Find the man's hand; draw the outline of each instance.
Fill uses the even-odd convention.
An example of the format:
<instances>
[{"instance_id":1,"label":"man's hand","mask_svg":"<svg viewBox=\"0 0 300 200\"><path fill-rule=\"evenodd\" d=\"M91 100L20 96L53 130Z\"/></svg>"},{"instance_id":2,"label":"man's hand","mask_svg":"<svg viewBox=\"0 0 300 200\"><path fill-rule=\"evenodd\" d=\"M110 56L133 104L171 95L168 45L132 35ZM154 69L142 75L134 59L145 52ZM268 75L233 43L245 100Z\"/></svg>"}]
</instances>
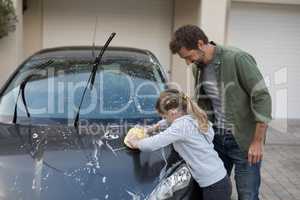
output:
<instances>
[{"instance_id":1,"label":"man's hand","mask_svg":"<svg viewBox=\"0 0 300 200\"><path fill-rule=\"evenodd\" d=\"M257 141L253 141L250 146L249 148L248 155L248 161L250 165L255 164L262 160L263 156L263 142Z\"/></svg>"},{"instance_id":2,"label":"man's hand","mask_svg":"<svg viewBox=\"0 0 300 200\"><path fill-rule=\"evenodd\" d=\"M248 151L248 161L250 165L253 164L255 164L262 160L263 156L263 148L265 137L266 132L267 128L267 124L263 123L257 123L255 132L254 137Z\"/></svg>"}]
</instances>

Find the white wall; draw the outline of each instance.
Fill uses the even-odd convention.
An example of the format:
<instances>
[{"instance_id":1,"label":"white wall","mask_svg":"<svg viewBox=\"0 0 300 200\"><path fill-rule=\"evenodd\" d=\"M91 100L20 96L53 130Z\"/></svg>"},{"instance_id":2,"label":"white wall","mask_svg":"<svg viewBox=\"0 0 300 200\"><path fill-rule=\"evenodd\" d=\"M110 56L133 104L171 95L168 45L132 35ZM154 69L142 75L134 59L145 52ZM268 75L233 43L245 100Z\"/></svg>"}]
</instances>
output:
<instances>
[{"instance_id":1,"label":"white wall","mask_svg":"<svg viewBox=\"0 0 300 200\"><path fill-rule=\"evenodd\" d=\"M300 41L300 5L261 4L251 3L233 3L230 15L228 35L228 44L241 48L249 52L255 57L269 87L272 96L273 114L273 118L300 118L300 108L298 105L300 101L299 87L300 67L299 69Z\"/></svg>"},{"instance_id":2,"label":"white wall","mask_svg":"<svg viewBox=\"0 0 300 200\"><path fill-rule=\"evenodd\" d=\"M22 38L23 33L22 29L23 29L22 25L23 21L22 16L22 0L13 0L14 5L16 9L16 13L18 18L18 22L16 27L16 31L15 31L11 33L7 36L1 39L0 40L0 86L2 86L6 80L7 80L11 73L15 70L22 60L23 56L23 48L22 44L23 36Z\"/></svg>"},{"instance_id":3,"label":"white wall","mask_svg":"<svg viewBox=\"0 0 300 200\"><path fill-rule=\"evenodd\" d=\"M219 44L224 44L226 40L227 26L227 21L230 4L231 0L202 0L201 9L201 15L200 26L204 31L210 40L212 40L218 43Z\"/></svg>"},{"instance_id":4,"label":"white wall","mask_svg":"<svg viewBox=\"0 0 300 200\"><path fill-rule=\"evenodd\" d=\"M34 53L38 51L42 48L42 42L43 34L42 30L43 20L42 10L43 12L42 5L42 1L44 0L27 0L27 9L24 13L23 18L23 34L24 58L26 58Z\"/></svg>"},{"instance_id":5,"label":"white wall","mask_svg":"<svg viewBox=\"0 0 300 200\"><path fill-rule=\"evenodd\" d=\"M108 1L102 0L44 0L43 11L44 9L43 36L43 48L66 45L92 45L93 35L96 18L98 15L98 22L96 38L96 45L103 45L112 31L118 33L110 45L115 46L128 46L151 50L160 60L164 67L169 68L171 55L168 49L168 43L170 39L172 25L173 7L173 0L112 0Z\"/></svg>"},{"instance_id":6,"label":"white wall","mask_svg":"<svg viewBox=\"0 0 300 200\"><path fill-rule=\"evenodd\" d=\"M175 0L174 17L174 24L173 31L174 31L178 28L183 25L190 24L198 25L200 21L200 13L201 1L199 0L189 0L189 4L188 2L187 4L185 0ZM185 61L182 59L177 55L173 55L172 58L171 77L171 81L178 85L182 90L190 96L194 95L194 79L193 79L191 67L186 65Z\"/></svg>"}]
</instances>

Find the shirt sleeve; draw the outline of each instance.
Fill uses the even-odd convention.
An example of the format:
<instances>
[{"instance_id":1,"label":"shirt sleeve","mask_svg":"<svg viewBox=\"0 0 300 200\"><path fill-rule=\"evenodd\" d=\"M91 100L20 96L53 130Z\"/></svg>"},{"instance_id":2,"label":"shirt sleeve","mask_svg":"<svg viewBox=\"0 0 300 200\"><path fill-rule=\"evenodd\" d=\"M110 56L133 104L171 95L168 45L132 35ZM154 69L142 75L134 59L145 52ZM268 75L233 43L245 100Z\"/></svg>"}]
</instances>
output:
<instances>
[{"instance_id":1,"label":"shirt sleeve","mask_svg":"<svg viewBox=\"0 0 300 200\"><path fill-rule=\"evenodd\" d=\"M184 129L179 127L182 125L178 124L172 124L171 126L164 131L159 133L155 135L138 141L137 144L138 148L142 151L154 151L173 143L177 141L183 140L184 138L183 134L182 134Z\"/></svg>"},{"instance_id":2,"label":"shirt sleeve","mask_svg":"<svg viewBox=\"0 0 300 200\"><path fill-rule=\"evenodd\" d=\"M270 95L263 78L262 74L261 74L253 57L244 52L237 55L235 59L239 80L243 88L251 98L252 111L254 115L257 122L263 122L268 123L271 119L271 99Z\"/></svg>"},{"instance_id":3,"label":"shirt sleeve","mask_svg":"<svg viewBox=\"0 0 300 200\"><path fill-rule=\"evenodd\" d=\"M158 122L160 129L160 130L164 130L168 128L169 126L169 124L166 119L163 119Z\"/></svg>"}]
</instances>

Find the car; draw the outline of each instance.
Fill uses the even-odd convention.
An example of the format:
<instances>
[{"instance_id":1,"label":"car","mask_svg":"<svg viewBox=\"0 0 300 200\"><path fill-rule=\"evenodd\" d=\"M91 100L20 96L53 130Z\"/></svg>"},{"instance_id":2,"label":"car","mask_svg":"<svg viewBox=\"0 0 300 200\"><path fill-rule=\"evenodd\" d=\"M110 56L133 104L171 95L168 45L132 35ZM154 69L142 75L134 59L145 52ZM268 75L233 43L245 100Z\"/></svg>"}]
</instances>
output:
<instances>
[{"instance_id":1,"label":"car","mask_svg":"<svg viewBox=\"0 0 300 200\"><path fill-rule=\"evenodd\" d=\"M91 200L110 199L118 200L132 199L136 200L147 199L193 199L195 194L194 184L187 166L170 146L157 151L148 153L130 149L124 145L123 141L129 129L138 125L145 126L155 123L160 119L155 110L155 103L159 93L167 87L167 75L157 59L150 51L125 47L108 47L95 71L92 77L93 65L98 53L103 47L80 46L71 47L58 47L41 50L24 61L15 71L1 89L0 98L0 199L4 200L65 199Z\"/></svg>"}]
</instances>

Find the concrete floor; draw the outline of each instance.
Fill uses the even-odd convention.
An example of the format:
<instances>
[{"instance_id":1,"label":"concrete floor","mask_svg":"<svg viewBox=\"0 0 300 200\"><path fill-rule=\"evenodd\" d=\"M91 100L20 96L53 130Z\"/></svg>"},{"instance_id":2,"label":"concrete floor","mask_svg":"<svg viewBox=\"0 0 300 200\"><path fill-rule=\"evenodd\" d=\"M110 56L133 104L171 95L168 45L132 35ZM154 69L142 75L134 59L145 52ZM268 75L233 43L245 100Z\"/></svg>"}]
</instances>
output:
<instances>
[{"instance_id":1,"label":"concrete floor","mask_svg":"<svg viewBox=\"0 0 300 200\"><path fill-rule=\"evenodd\" d=\"M300 200L300 120L274 120L270 125L267 135L267 139L265 147L264 157L262 165L262 181L260 193L260 200ZM233 194L233 199L237 199L236 190Z\"/></svg>"}]
</instances>

